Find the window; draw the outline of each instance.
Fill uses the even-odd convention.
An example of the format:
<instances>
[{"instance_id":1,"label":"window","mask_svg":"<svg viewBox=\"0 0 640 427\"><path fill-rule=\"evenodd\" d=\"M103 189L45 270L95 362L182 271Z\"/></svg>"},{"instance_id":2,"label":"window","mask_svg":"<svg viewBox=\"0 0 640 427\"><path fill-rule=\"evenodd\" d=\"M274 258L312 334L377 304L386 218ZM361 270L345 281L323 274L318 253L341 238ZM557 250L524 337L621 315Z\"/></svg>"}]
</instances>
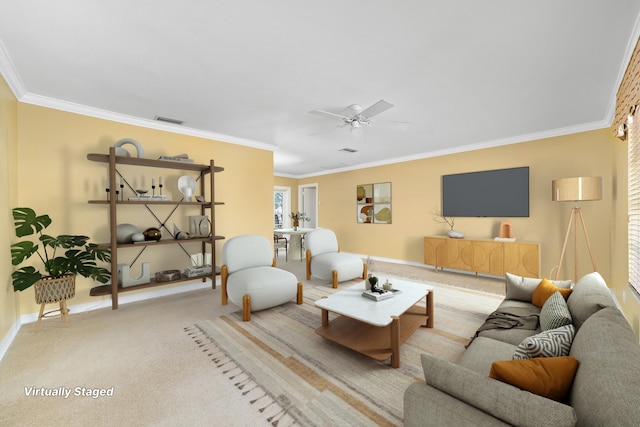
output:
<instances>
[{"instance_id":1,"label":"window","mask_svg":"<svg viewBox=\"0 0 640 427\"><path fill-rule=\"evenodd\" d=\"M640 295L640 117L634 117L637 106L633 106L627 120L628 138L628 213L629 275L629 285L636 293Z\"/></svg>"},{"instance_id":2,"label":"window","mask_svg":"<svg viewBox=\"0 0 640 427\"><path fill-rule=\"evenodd\" d=\"M280 187L276 186L274 189L274 229L280 229L289 227L290 220L288 215L290 203L290 187Z\"/></svg>"}]
</instances>

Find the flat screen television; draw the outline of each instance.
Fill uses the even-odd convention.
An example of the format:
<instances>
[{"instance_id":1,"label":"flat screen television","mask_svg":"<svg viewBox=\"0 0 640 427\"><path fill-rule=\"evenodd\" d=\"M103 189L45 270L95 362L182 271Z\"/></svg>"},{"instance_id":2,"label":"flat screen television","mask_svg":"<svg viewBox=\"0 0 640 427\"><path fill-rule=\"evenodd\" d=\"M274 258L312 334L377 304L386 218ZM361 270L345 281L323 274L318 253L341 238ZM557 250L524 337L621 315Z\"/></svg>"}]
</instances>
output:
<instances>
[{"instance_id":1,"label":"flat screen television","mask_svg":"<svg viewBox=\"0 0 640 427\"><path fill-rule=\"evenodd\" d=\"M446 175L442 175L442 215L450 217L529 217L529 167L514 168Z\"/></svg>"}]
</instances>

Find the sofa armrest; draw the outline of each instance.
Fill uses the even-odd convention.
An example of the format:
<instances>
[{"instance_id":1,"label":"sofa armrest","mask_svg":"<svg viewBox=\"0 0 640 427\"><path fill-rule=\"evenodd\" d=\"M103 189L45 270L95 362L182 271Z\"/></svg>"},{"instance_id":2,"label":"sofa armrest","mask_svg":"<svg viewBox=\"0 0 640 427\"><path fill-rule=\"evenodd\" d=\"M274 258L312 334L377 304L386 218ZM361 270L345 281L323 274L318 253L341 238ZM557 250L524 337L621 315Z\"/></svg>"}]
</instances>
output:
<instances>
[{"instance_id":1,"label":"sofa armrest","mask_svg":"<svg viewBox=\"0 0 640 427\"><path fill-rule=\"evenodd\" d=\"M509 425L474 407L426 384L415 382L406 389L404 395L404 427L439 427L443 426L472 427L480 426L487 427L504 427Z\"/></svg>"},{"instance_id":2,"label":"sofa armrest","mask_svg":"<svg viewBox=\"0 0 640 427\"><path fill-rule=\"evenodd\" d=\"M502 382L478 374L463 367L427 354L421 354L421 360L427 384L501 420L512 425L546 427L574 426L577 421L576 413L572 407L531 393Z\"/></svg>"}]
</instances>

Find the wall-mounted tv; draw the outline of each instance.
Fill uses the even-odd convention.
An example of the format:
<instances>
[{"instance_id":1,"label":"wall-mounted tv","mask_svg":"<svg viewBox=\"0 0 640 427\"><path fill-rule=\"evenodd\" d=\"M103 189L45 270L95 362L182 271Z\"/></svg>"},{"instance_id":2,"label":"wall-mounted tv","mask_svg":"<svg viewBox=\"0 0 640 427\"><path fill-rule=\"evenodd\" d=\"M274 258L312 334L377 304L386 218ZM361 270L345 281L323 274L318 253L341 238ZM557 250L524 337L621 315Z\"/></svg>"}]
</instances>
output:
<instances>
[{"instance_id":1,"label":"wall-mounted tv","mask_svg":"<svg viewBox=\"0 0 640 427\"><path fill-rule=\"evenodd\" d=\"M442 175L442 216L457 217L529 217L529 167L514 168L446 175Z\"/></svg>"}]
</instances>

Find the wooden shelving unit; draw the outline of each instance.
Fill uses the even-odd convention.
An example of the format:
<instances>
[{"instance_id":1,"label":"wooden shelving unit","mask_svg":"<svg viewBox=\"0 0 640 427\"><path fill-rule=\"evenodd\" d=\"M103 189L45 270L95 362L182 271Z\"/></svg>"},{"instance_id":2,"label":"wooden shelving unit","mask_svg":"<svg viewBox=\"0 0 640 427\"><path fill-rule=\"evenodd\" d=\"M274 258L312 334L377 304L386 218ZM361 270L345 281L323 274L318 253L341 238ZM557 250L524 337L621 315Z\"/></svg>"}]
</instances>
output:
<instances>
[{"instance_id":1,"label":"wooden shelving unit","mask_svg":"<svg viewBox=\"0 0 640 427\"><path fill-rule=\"evenodd\" d=\"M206 253L207 245L210 245L212 264L215 264L216 255L215 242L225 238L215 234L215 207L225 203L215 201L215 173L223 172L224 168L215 165L211 159L209 165L119 156L115 156L115 148L111 147L108 154L87 154L89 160L108 164L109 188L116 189L117 176L122 176L117 169L117 165L129 165L141 167L160 168L196 172L200 174L199 181L201 194L205 194L207 175L209 179L209 201L170 201L166 200L150 201L140 201L118 200L114 193L108 200L88 200L89 204L103 204L109 206L109 220L110 242L99 245L111 249L111 284L94 287L90 290L90 295L95 296L111 295L112 303L112 309L118 309L118 293L194 280L211 278L213 289L217 287L215 277L220 271L213 265L211 275L195 277L187 277L183 275L175 280L158 282L152 279L149 283L124 287L118 285L118 249L129 248L139 248L141 251L139 255L148 248L155 246L178 245L186 252L182 245L198 243L202 244L201 253ZM151 211L153 206L171 205L177 208L183 206L199 206L201 216L209 210L211 223L210 236L194 238L186 240L179 240L172 238L136 243L117 243L117 215L118 207L123 205L144 205Z\"/></svg>"}]
</instances>

